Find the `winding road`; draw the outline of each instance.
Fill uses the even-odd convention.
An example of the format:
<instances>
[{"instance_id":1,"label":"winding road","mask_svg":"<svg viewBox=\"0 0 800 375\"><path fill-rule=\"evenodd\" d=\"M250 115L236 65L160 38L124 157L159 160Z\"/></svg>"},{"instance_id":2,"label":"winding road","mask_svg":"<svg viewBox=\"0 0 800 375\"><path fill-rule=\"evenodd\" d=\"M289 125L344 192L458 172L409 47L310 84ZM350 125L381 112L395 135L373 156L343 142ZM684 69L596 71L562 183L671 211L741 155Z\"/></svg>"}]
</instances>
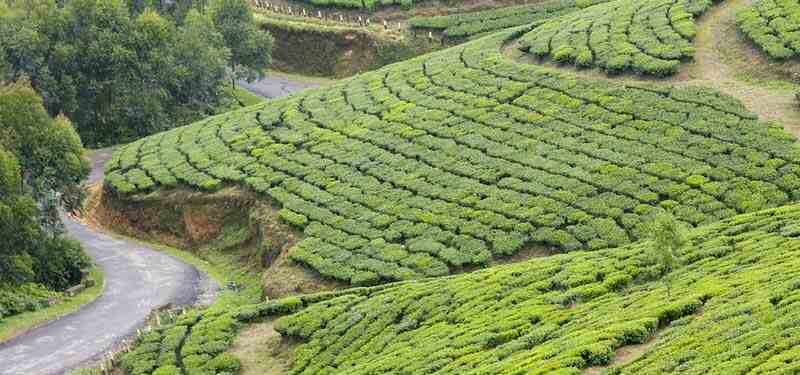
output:
<instances>
[{"instance_id":1,"label":"winding road","mask_svg":"<svg viewBox=\"0 0 800 375\"><path fill-rule=\"evenodd\" d=\"M88 227L72 218L63 217L68 236L79 240L94 262L105 273L105 287L102 295L76 312L33 329L25 334L0 345L0 375L39 375L60 374L98 360L122 340L136 332L137 328L142 327L152 310L168 304L191 305L201 297L210 295L217 288L210 279L190 265L168 255L142 245L118 239ZM109 158L111 151L99 151L91 154L92 172L88 182L93 183L103 179L103 163Z\"/></svg>"},{"instance_id":2,"label":"winding road","mask_svg":"<svg viewBox=\"0 0 800 375\"><path fill-rule=\"evenodd\" d=\"M76 312L47 323L11 340L0 344L0 375L42 375L61 374L97 361L144 325L150 313L155 309L169 304L184 305L211 301L218 286L204 274L180 260L143 245L115 238L68 217L63 217L67 234L81 242L85 250L105 275L105 288L102 295ZM293 91L317 85L313 83L294 81L278 77L269 77L244 86L257 94L270 98L285 95ZM90 184L103 180L103 165L110 157L112 151L102 150L91 153L92 171L88 180Z\"/></svg>"}]
</instances>

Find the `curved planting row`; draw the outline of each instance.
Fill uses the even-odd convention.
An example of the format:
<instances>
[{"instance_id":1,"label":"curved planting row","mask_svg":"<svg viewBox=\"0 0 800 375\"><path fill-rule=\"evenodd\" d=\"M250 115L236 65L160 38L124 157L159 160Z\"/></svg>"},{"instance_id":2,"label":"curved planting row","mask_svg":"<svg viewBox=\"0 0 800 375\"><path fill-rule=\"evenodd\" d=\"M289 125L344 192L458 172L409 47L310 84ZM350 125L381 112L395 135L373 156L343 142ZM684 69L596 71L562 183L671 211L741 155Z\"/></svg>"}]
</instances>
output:
<instances>
[{"instance_id":1,"label":"curved planting row","mask_svg":"<svg viewBox=\"0 0 800 375\"><path fill-rule=\"evenodd\" d=\"M512 255L531 244L544 244L558 250L597 249L624 245L647 235L644 225L654 212L666 210L690 225L706 224L741 213L780 205L797 198L800 186L800 155L794 141L779 125L761 123L735 100L707 90L592 82L539 67L513 63L501 55L500 47L511 34L505 33L257 106L213 118L137 141L118 150L107 166L107 187L123 195L145 193L162 187L187 186L211 191L232 183L259 192L281 204L282 219L304 229L305 239L289 251L291 257L328 276L360 285L449 274L465 266L488 264L492 258Z\"/></svg>"},{"instance_id":2,"label":"curved planting row","mask_svg":"<svg viewBox=\"0 0 800 375\"><path fill-rule=\"evenodd\" d=\"M795 56L800 50L800 3L795 0L756 0L752 6L745 9L737 14L737 24L744 33L769 55L774 58L783 59Z\"/></svg>"},{"instance_id":3,"label":"curved planting row","mask_svg":"<svg viewBox=\"0 0 800 375\"><path fill-rule=\"evenodd\" d=\"M441 16L417 17L409 19L409 24L413 27L423 29L430 29L440 31L450 37L465 38L512 27L544 22L549 19L567 14L592 5L609 1L607 0L550 0L532 4L473 12Z\"/></svg>"},{"instance_id":4,"label":"curved planting row","mask_svg":"<svg viewBox=\"0 0 800 375\"><path fill-rule=\"evenodd\" d=\"M230 353L225 353L231 346L241 324L235 312L226 312L220 308L210 308L205 310L188 312L177 317L170 322L145 333L136 340L134 349L122 356L120 366L127 375L170 375L193 374L201 375L212 374L237 374L241 366L240 361Z\"/></svg>"},{"instance_id":5,"label":"curved planting row","mask_svg":"<svg viewBox=\"0 0 800 375\"><path fill-rule=\"evenodd\" d=\"M694 18L711 6L711 0L616 0L587 8L549 21L535 28L520 39L521 49L537 56L548 56L556 61L583 67L596 66L610 72L633 71L637 73L664 76L676 73L681 61L693 56L694 48L691 41L695 34Z\"/></svg>"},{"instance_id":6,"label":"curved planting row","mask_svg":"<svg viewBox=\"0 0 800 375\"><path fill-rule=\"evenodd\" d=\"M648 241L610 250L559 255L450 277L390 285L384 288L355 290L350 294L315 303L296 314L279 319L274 327L284 335L305 340L296 350L290 374L581 374L587 367L611 365L617 348L654 341L646 353L610 367L607 374L788 374L798 372L800 316L800 206L796 205L737 217L692 231L687 245L679 251L678 268L670 274L671 295L661 278L661 266L653 262L652 243Z\"/></svg>"}]
</instances>

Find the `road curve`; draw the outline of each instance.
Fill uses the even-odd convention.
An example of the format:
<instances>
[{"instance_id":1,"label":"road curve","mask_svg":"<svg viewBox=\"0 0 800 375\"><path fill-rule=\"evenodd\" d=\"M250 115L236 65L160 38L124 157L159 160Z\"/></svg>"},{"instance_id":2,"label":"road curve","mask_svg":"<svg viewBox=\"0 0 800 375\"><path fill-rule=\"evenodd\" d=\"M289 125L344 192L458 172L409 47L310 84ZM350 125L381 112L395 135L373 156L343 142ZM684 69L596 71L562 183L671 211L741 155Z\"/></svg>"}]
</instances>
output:
<instances>
[{"instance_id":1,"label":"road curve","mask_svg":"<svg viewBox=\"0 0 800 375\"><path fill-rule=\"evenodd\" d=\"M102 295L76 312L33 329L25 334L0 345L0 375L42 375L61 374L96 361L144 324L152 310L168 304L192 304L200 297L207 297L217 286L192 266L168 255L139 244L117 239L86 226L70 218L64 218L68 236L81 242L85 250L105 275L105 288ZM89 182L99 181L103 176L103 165L110 155L110 151L99 151L90 156L93 166Z\"/></svg>"},{"instance_id":2,"label":"road curve","mask_svg":"<svg viewBox=\"0 0 800 375\"><path fill-rule=\"evenodd\" d=\"M42 375L61 374L96 361L143 325L152 310L168 304L191 304L197 301L208 302L218 287L206 275L199 272L192 266L168 255L139 244L117 239L65 217L64 222L69 236L80 241L86 251L105 275L105 288L102 295L76 312L38 327L17 338L0 344L0 375ZM282 96L305 88L318 86L317 83L290 80L282 77L271 76L252 83L240 82L243 87L263 97L270 98ZM88 182L94 183L103 179L103 165L111 156L111 150L99 150L90 155L92 170Z\"/></svg>"},{"instance_id":3,"label":"road curve","mask_svg":"<svg viewBox=\"0 0 800 375\"><path fill-rule=\"evenodd\" d=\"M260 96L267 98L274 98L287 95L294 92L307 88L316 87L321 84L309 81L302 81L294 80L278 75L268 75L261 79L250 83L242 80L236 82L238 85Z\"/></svg>"}]
</instances>

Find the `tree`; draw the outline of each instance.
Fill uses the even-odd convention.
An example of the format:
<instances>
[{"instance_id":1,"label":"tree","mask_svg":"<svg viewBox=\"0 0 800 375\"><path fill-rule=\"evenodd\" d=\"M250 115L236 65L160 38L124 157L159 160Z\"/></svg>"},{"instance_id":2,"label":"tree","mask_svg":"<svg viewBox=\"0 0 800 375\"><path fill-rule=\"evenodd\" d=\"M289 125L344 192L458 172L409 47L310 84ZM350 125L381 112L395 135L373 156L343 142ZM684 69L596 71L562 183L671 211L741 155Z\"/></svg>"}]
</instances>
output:
<instances>
[{"instance_id":1,"label":"tree","mask_svg":"<svg viewBox=\"0 0 800 375\"><path fill-rule=\"evenodd\" d=\"M0 240L3 244L0 248L0 284L19 283L32 279L35 275L33 269L33 261L29 253L39 237L39 231L36 206L35 202L31 197L22 195L21 171L18 161L12 153L5 150L0 145Z\"/></svg>"},{"instance_id":2,"label":"tree","mask_svg":"<svg viewBox=\"0 0 800 375\"><path fill-rule=\"evenodd\" d=\"M79 280L81 268L89 261L76 243L61 238L58 207L62 205L72 208L78 207L82 195L81 182L89 173L89 164L82 156L83 150L80 140L68 120L62 116L51 118L44 109L43 101L25 81L0 86L0 245L0 284L16 284L30 281L41 283L53 289L63 289Z\"/></svg>"},{"instance_id":3,"label":"tree","mask_svg":"<svg viewBox=\"0 0 800 375\"><path fill-rule=\"evenodd\" d=\"M223 37L215 28L211 20L195 10L190 10L187 14L181 27L177 33L176 48L174 52L179 66L176 73L179 84L175 89L177 100L187 104L187 112L202 111L206 113L210 112L212 103L218 103L222 91L220 84L225 78L225 68L231 52L226 48Z\"/></svg>"},{"instance_id":4,"label":"tree","mask_svg":"<svg viewBox=\"0 0 800 375\"><path fill-rule=\"evenodd\" d=\"M88 174L90 169L89 162L82 157L83 149L80 139L69 121L63 115L52 119L45 109L41 98L24 80L12 84L0 87L0 147L14 154L20 165L20 184L36 201L43 211L42 220L45 228L52 231L58 228L59 219L57 208L62 205L71 210L79 208L82 195L81 183Z\"/></svg>"},{"instance_id":5,"label":"tree","mask_svg":"<svg viewBox=\"0 0 800 375\"><path fill-rule=\"evenodd\" d=\"M235 79L244 79L248 81L252 81L263 76L263 72L271 62L271 54L274 41L269 33L259 30L254 21L252 10L247 0L213 0L210 6L211 17L218 31L222 34L226 46L230 49L231 53L229 65L231 69L231 83L235 86Z\"/></svg>"},{"instance_id":6,"label":"tree","mask_svg":"<svg viewBox=\"0 0 800 375\"><path fill-rule=\"evenodd\" d=\"M653 255L656 261L661 267L661 272L660 276L667 288L668 296L671 296L671 287L669 277L669 273L674 269L678 259L677 252L685 245L686 241L685 229L673 216L667 213L662 213L655 216L650 226L650 230L653 242Z\"/></svg>"}]
</instances>

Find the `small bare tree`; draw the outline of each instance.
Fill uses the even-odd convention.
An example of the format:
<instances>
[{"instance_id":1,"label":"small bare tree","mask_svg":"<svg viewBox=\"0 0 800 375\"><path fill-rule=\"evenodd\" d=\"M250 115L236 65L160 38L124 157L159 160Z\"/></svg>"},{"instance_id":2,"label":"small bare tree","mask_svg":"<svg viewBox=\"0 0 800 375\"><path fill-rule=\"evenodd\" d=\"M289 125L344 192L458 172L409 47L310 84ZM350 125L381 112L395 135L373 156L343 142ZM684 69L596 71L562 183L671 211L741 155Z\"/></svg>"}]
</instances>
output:
<instances>
[{"instance_id":1,"label":"small bare tree","mask_svg":"<svg viewBox=\"0 0 800 375\"><path fill-rule=\"evenodd\" d=\"M671 297L671 284L669 278L669 274L675 267L678 260L677 252L686 244L686 237L685 230L681 223L668 213L663 213L655 216L649 228L653 241L653 255L656 261L661 267L661 272L660 276L667 289L668 297Z\"/></svg>"}]
</instances>

